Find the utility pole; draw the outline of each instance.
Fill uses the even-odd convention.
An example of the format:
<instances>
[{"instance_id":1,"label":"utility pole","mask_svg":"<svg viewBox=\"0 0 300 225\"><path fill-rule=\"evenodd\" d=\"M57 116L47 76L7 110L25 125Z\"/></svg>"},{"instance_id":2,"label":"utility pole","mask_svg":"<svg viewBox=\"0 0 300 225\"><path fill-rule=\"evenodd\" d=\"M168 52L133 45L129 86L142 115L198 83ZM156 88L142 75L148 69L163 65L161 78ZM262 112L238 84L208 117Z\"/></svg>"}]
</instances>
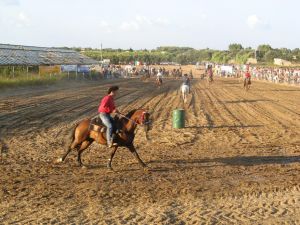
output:
<instances>
[{"instance_id":1,"label":"utility pole","mask_svg":"<svg viewBox=\"0 0 300 225\"><path fill-rule=\"evenodd\" d=\"M100 48L101 56L101 63L103 61L102 48L102 42L101 44L101 50Z\"/></svg>"}]
</instances>

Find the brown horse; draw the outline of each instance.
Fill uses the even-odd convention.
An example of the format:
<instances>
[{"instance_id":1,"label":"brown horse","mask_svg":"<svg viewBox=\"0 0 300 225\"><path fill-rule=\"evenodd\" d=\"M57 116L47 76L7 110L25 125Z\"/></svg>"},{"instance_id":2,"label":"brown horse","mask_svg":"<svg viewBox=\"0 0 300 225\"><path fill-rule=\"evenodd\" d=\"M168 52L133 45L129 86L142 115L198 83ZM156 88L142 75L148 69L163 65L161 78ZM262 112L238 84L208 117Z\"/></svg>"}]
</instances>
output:
<instances>
[{"instance_id":1,"label":"brown horse","mask_svg":"<svg viewBox=\"0 0 300 225\"><path fill-rule=\"evenodd\" d=\"M117 121L120 132L116 136L116 141L115 141L118 145L113 147L107 167L112 170L112 160L119 146L128 148L131 153L135 156L141 166L145 168L146 164L141 160L135 148L133 143L135 136L135 130L139 125L144 126L146 134L150 127L150 114L146 110L140 109L135 109L130 112L125 116L123 116ZM70 145L68 145L66 153L62 157L57 160L57 162L63 162L72 149L77 149L78 153L77 159L80 166L82 166L81 155L94 141L100 144L105 145L107 144L105 132L95 131L90 129L91 119L84 119L77 124L72 134L72 141Z\"/></svg>"}]
</instances>

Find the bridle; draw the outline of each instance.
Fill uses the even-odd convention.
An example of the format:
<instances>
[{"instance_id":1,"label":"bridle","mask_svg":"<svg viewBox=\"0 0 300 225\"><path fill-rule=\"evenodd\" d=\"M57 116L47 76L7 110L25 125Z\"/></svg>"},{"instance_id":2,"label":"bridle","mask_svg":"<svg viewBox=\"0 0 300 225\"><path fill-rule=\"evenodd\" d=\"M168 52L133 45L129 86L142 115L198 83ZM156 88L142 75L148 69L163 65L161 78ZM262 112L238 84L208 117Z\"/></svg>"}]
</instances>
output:
<instances>
[{"instance_id":1,"label":"bridle","mask_svg":"<svg viewBox=\"0 0 300 225\"><path fill-rule=\"evenodd\" d=\"M146 120L145 117L146 114L150 114L148 112L144 111L143 111L140 118L142 122L141 126L142 125L147 125L151 123L151 121L150 120L146 121L144 120Z\"/></svg>"},{"instance_id":2,"label":"bridle","mask_svg":"<svg viewBox=\"0 0 300 225\"><path fill-rule=\"evenodd\" d=\"M130 121L136 125L145 126L145 125L149 125L151 122L150 120L146 121L145 120L145 115L149 113L145 111L143 111L139 118L139 121L141 121L141 123L137 122L136 121L132 119L127 117L124 115L120 113L118 114L120 115L124 118Z\"/></svg>"}]
</instances>

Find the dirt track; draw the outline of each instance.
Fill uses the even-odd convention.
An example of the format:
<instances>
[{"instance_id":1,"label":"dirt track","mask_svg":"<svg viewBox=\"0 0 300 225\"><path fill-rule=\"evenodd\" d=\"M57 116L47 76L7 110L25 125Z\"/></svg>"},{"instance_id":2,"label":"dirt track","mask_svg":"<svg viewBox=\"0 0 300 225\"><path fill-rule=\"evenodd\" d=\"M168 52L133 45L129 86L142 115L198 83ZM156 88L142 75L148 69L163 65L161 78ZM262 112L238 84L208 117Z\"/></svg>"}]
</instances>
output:
<instances>
[{"instance_id":1,"label":"dirt track","mask_svg":"<svg viewBox=\"0 0 300 225\"><path fill-rule=\"evenodd\" d=\"M83 154L83 161L89 169L78 169L74 153L62 164L57 165L53 163L63 152L64 137L79 119L95 114L100 98L105 92L109 83L75 83L43 89L7 91L0 95L1 109L0 119L2 146L2 156L0 164L0 224L12 222L25 223L61 223L154 224L196 224L202 223L238 224L261 223L270 224L279 223L300 224L300 89L266 83L254 82L253 89L246 94L242 89L242 84L232 79L218 80L209 88L204 81L194 80L188 105L184 106L180 98L179 81L166 81L161 89L156 88L152 82L141 82L137 80L123 80L115 81L122 87L117 102L123 112L140 107L149 107L154 123L150 134L151 141L147 143L143 131L138 129L136 141L141 158L152 168L148 173L141 170L132 155L124 149L119 149L112 165L117 172L111 172L106 169L108 150L94 143L89 150ZM187 114L187 128L176 131L171 128L171 117L172 109L185 106Z\"/></svg>"}]
</instances>

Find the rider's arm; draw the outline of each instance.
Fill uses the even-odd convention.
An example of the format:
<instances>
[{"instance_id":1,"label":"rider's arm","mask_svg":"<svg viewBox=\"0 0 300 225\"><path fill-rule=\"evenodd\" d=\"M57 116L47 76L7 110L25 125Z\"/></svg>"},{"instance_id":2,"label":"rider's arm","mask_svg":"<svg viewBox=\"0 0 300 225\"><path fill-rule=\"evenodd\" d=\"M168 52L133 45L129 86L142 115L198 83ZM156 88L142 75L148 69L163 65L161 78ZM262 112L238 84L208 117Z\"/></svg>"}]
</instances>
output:
<instances>
[{"instance_id":1,"label":"rider's arm","mask_svg":"<svg viewBox=\"0 0 300 225\"><path fill-rule=\"evenodd\" d=\"M114 113L120 114L120 112L117 108L113 110L113 114Z\"/></svg>"}]
</instances>

